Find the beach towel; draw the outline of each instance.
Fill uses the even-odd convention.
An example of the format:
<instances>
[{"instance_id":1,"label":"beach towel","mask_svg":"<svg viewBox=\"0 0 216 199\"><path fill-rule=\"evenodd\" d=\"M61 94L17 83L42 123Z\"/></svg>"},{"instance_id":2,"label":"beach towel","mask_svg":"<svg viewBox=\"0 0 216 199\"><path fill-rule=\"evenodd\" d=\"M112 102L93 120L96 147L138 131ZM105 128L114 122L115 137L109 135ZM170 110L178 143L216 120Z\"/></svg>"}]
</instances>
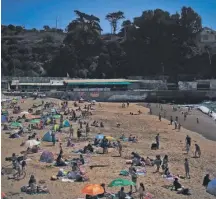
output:
<instances>
[{"instance_id":1,"label":"beach towel","mask_svg":"<svg viewBox=\"0 0 216 199\"><path fill-rule=\"evenodd\" d=\"M75 180L63 178L63 179L60 180L63 182L75 182Z\"/></svg>"},{"instance_id":2,"label":"beach towel","mask_svg":"<svg viewBox=\"0 0 216 199\"><path fill-rule=\"evenodd\" d=\"M140 168L142 169L137 169L137 170L136 174L139 175L146 176L147 171L146 170L145 168Z\"/></svg>"}]
</instances>

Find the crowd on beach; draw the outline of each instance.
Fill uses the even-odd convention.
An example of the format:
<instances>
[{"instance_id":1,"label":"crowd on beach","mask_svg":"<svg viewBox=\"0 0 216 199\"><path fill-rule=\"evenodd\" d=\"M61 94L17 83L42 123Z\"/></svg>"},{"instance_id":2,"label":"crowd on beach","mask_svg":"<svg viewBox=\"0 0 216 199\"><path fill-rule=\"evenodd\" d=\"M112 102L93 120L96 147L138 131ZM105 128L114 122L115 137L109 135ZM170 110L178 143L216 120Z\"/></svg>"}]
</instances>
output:
<instances>
[{"instance_id":1,"label":"crowd on beach","mask_svg":"<svg viewBox=\"0 0 216 199\"><path fill-rule=\"evenodd\" d=\"M12 164L13 168L16 172L16 176L11 176L18 179L19 179L28 168L27 162L28 154L33 153L37 153L41 148L40 144L43 140L38 137L37 133L34 132L34 128L42 130L48 127L52 145L55 146L57 141L58 141L57 134L62 132L67 133L66 146L73 148L75 144L87 139L91 131L91 128L104 128L106 124L102 121L95 120L91 122L89 118L91 118L92 112L95 108L95 102L90 102L86 103L82 100L74 102L72 110L68 105L68 101L63 101L58 108L55 103L49 101L45 103L42 99L42 103L38 106L43 108L37 114L39 121L25 129L22 125L18 126L16 134L24 138L27 133L27 139L20 145L23 146L27 142L31 143L35 142L35 144L29 145L22 156L16 155L14 152L11 157L6 157ZM132 134L128 137L123 134L119 137L115 138L98 133L94 139L90 139L87 144L78 150L73 152L80 155L78 158L74 158L69 161L64 156L64 148L62 142L59 142L59 152L53 166L60 167L60 168L57 174L52 176L51 180L67 179L79 182L90 181L82 166L87 164L86 157L87 155L96 153L98 148L102 148L102 152L98 153L101 155L106 154L112 149L117 152L119 157L124 156L124 151L123 142L128 142L135 143L139 142L139 138ZM116 196L119 199L133 198L135 193L137 193L140 199L150 199L153 197L141 182L138 187L137 182L139 175L146 175L147 167L156 167L155 173L162 171L162 176L165 178L173 178L173 183L170 188L180 194L189 195L191 194L189 189L184 187L179 181L179 179L191 178L190 173L190 163L187 157L184 161L185 175L173 175L170 170L168 154L162 158L159 153L155 158L143 157L141 155L134 151L125 163L130 165L127 171L121 171L119 175L126 176L130 176L131 180L127 185L130 185L130 192L126 194L123 181L122 186ZM28 113L21 114L21 109L18 101L13 103L11 102L7 109L13 109L13 115L8 112L6 116L7 123L5 122L3 130L11 130L10 125L15 122L20 122L25 121L28 125L30 120L36 117L28 118L30 114L34 116L32 113L34 109L29 106ZM27 185L21 187L21 191L32 194L44 192L48 193L49 192L47 187L38 185L36 176L32 174ZM105 183L101 183L100 188L101 192L94 195L86 193L86 199L107 198L105 197L112 198L112 194L107 192ZM159 132L155 137L155 141L151 145L151 150L156 150L160 149L161 139ZM174 125L174 129L181 131L181 125L178 121L178 117L177 116L173 122L173 116L170 116L170 125ZM188 134L185 139L185 150L188 155L190 151L192 142L191 138ZM201 158L201 149L197 142L194 146L194 158ZM158 116L160 122L162 119L162 111L166 119L166 112L160 104L158 106L160 112ZM207 173L203 180L203 186L207 187L210 181L210 175ZM190 107L187 111L181 113L186 121ZM125 103L122 103L122 108L126 108L130 106L129 102ZM72 124L67 125L67 130L64 130L64 121L67 121ZM130 112L129 115L139 115L143 113L139 110L137 113ZM64 172L65 167L71 167L70 171ZM74 122L79 126L76 130L74 127ZM151 107L148 103L149 113L151 114ZM121 128L121 125L117 122L116 127ZM19 103L26 103L22 99ZM2 106L8 106L5 102ZM197 117L197 125L199 125L199 121ZM96 167L99 165L92 165L91 167ZM15 119L15 114L20 114L16 117ZM172 111L175 111L174 106ZM102 108L101 104L98 106Z\"/></svg>"}]
</instances>

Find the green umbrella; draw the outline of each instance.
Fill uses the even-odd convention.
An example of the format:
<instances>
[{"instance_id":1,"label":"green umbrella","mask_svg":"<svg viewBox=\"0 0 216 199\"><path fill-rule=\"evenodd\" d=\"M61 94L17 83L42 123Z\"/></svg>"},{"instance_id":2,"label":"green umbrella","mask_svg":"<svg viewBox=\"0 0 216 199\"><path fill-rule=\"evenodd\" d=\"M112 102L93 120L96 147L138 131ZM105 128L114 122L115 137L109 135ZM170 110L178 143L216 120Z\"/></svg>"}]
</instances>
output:
<instances>
[{"instance_id":1,"label":"green umbrella","mask_svg":"<svg viewBox=\"0 0 216 199\"><path fill-rule=\"evenodd\" d=\"M22 127L22 124L18 122L12 122L11 125L11 127Z\"/></svg>"},{"instance_id":2,"label":"green umbrella","mask_svg":"<svg viewBox=\"0 0 216 199\"><path fill-rule=\"evenodd\" d=\"M62 116L60 115L53 115L52 117L55 119L58 119Z\"/></svg>"},{"instance_id":3,"label":"green umbrella","mask_svg":"<svg viewBox=\"0 0 216 199\"><path fill-rule=\"evenodd\" d=\"M119 178L114 180L107 186L110 187L123 186L127 186L131 185L135 186L135 182L134 184L132 181L125 179L123 179Z\"/></svg>"},{"instance_id":4,"label":"green umbrella","mask_svg":"<svg viewBox=\"0 0 216 199\"><path fill-rule=\"evenodd\" d=\"M33 124L40 123L40 119L34 119L29 122Z\"/></svg>"}]
</instances>

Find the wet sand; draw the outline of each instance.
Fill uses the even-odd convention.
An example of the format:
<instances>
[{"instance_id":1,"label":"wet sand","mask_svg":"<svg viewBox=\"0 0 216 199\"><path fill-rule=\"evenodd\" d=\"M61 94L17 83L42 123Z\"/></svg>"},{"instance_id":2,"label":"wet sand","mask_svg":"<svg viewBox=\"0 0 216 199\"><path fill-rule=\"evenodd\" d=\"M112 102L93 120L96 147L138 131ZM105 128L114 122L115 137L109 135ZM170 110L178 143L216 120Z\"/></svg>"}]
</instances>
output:
<instances>
[{"instance_id":1,"label":"wet sand","mask_svg":"<svg viewBox=\"0 0 216 199\"><path fill-rule=\"evenodd\" d=\"M178 119L178 120L183 127L189 130L196 132L200 134L206 138L210 140L216 141L216 123L212 118L207 115L196 109L195 108L191 110L189 115L187 117L185 122L184 120L184 116L182 113L182 111L187 110L187 108L182 108L174 112L172 109L172 105L164 104L162 104L163 110L161 111L157 104L153 103L151 104L152 114L158 116L160 112L162 116L162 117L170 121L170 117L172 116L174 121L177 115ZM199 120L199 124L197 124L197 117ZM164 110L166 110L166 112L164 115Z\"/></svg>"}]
</instances>

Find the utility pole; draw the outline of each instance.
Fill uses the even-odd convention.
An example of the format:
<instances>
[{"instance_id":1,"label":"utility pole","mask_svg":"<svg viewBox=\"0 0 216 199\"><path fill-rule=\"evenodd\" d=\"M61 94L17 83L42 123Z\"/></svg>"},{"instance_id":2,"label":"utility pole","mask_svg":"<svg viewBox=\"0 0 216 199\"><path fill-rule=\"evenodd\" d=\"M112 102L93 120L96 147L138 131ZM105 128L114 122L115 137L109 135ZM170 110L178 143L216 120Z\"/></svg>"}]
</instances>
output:
<instances>
[{"instance_id":1,"label":"utility pole","mask_svg":"<svg viewBox=\"0 0 216 199\"><path fill-rule=\"evenodd\" d=\"M58 15L56 18L56 30L57 32L58 24Z\"/></svg>"}]
</instances>

